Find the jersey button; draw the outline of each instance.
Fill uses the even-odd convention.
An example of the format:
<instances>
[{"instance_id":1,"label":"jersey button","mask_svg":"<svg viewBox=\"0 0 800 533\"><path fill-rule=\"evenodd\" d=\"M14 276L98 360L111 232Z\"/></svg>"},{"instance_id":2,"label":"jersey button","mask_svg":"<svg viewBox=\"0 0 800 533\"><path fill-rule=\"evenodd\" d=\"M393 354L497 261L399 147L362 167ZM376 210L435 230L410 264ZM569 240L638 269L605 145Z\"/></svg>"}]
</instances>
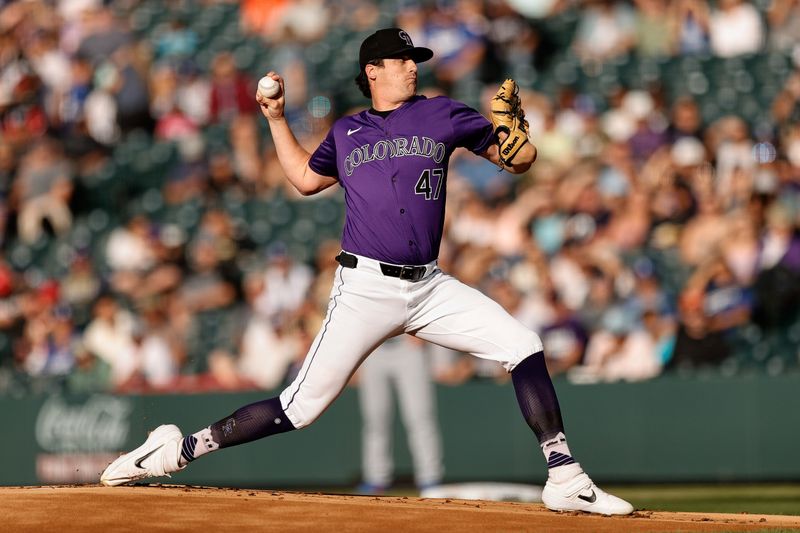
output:
<instances>
[{"instance_id":1,"label":"jersey button","mask_svg":"<svg viewBox=\"0 0 800 533\"><path fill-rule=\"evenodd\" d=\"M411 240L409 240L408 243L410 246L413 246L413 241Z\"/></svg>"},{"instance_id":2,"label":"jersey button","mask_svg":"<svg viewBox=\"0 0 800 533\"><path fill-rule=\"evenodd\" d=\"M400 212L402 214L406 213L405 212L405 209L402 209L401 207Z\"/></svg>"}]
</instances>

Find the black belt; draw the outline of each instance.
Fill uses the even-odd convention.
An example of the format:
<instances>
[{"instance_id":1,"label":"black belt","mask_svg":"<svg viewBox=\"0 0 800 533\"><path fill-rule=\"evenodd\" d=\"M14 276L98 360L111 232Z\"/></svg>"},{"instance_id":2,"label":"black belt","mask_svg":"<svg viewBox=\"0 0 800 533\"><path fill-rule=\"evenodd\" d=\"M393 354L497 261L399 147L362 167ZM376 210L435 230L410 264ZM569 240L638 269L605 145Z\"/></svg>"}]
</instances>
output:
<instances>
[{"instance_id":1,"label":"black belt","mask_svg":"<svg viewBox=\"0 0 800 533\"><path fill-rule=\"evenodd\" d=\"M410 281L418 281L424 277L427 271L427 266L404 266L387 264L378 262L383 275ZM353 255L342 251L335 259L344 267L349 268L356 268L359 259Z\"/></svg>"}]
</instances>

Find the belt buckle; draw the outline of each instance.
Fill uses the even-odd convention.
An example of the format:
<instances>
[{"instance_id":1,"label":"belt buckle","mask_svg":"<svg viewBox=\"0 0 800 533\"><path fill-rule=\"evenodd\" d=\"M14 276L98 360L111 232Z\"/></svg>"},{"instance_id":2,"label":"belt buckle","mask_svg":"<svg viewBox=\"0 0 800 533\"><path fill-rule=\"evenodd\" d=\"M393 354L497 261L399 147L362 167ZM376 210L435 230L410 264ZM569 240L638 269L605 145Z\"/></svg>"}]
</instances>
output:
<instances>
[{"instance_id":1,"label":"belt buckle","mask_svg":"<svg viewBox=\"0 0 800 533\"><path fill-rule=\"evenodd\" d=\"M412 266L402 266L400 272L400 279L407 280L415 281L419 279L416 272L416 267Z\"/></svg>"}]
</instances>

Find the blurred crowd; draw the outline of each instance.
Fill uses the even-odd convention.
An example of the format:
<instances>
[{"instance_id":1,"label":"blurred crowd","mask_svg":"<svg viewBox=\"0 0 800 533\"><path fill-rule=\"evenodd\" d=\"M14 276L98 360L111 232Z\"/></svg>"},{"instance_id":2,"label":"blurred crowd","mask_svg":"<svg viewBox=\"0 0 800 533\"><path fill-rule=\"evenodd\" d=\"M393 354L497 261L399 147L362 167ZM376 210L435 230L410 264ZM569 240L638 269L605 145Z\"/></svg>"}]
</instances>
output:
<instances>
[{"instance_id":1,"label":"blurred crowd","mask_svg":"<svg viewBox=\"0 0 800 533\"><path fill-rule=\"evenodd\" d=\"M273 389L292 379L324 317L339 244L324 238L304 258L292 253L293 242L254 239L255 230L226 206L253 201L315 202L298 196L287 186L254 98L255 82L269 67L286 77L287 115L305 147L314 150L335 118L369 102L356 99L357 42L377 27L396 24L437 55L420 69L423 95L449 94L483 110L504 77L516 77L539 159L527 175L515 177L470 154L458 151L451 162L446 234L440 258L440 267L490 295L522 322L542 334L550 373L581 382L649 379L669 369L731 368L774 359L773 373L798 367L800 270L800 1L602 0L324 0L168 1L30 0L0 4L0 393L60 385L71 391L177 391ZM734 112L708 120L693 94L669 94L658 80L643 87L612 86L606 94L588 94L575 84L540 84L554 78L555 58L572 58L587 73L624 58L751 57L783 54L791 66L754 124ZM176 156L146 189L129 176L117 175L122 197L90 199L85 184L111 167L131 138L174 147ZM474 378L507 379L499 366L430 346L436 381L454 385ZM197 222L190 231L137 208L143 198L167 207L196 206ZM55 267L15 264L14 252L57 247ZM98 240L76 239L77 221L98 218L98 206L109 223ZM332 64L341 71L336 79L317 75ZM341 190L324 193L334 200Z\"/></svg>"}]
</instances>

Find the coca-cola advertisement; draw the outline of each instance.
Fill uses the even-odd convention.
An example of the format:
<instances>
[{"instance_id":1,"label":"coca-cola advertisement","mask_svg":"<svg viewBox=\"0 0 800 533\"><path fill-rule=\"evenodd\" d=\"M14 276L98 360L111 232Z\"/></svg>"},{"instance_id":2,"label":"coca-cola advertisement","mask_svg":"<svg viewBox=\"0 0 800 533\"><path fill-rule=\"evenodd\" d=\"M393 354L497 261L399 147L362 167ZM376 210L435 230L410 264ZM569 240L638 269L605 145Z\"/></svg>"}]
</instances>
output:
<instances>
[{"instance_id":1,"label":"coca-cola advertisement","mask_svg":"<svg viewBox=\"0 0 800 533\"><path fill-rule=\"evenodd\" d=\"M37 477L42 483L66 483L96 480L99 472L117 456L117 450L123 449L130 430L130 415L134 407L129 399L103 395L93 395L77 403L71 403L59 396L53 396L47 399L40 409L36 420L35 431L36 441L43 452L37 455L36 463Z\"/></svg>"}]
</instances>

